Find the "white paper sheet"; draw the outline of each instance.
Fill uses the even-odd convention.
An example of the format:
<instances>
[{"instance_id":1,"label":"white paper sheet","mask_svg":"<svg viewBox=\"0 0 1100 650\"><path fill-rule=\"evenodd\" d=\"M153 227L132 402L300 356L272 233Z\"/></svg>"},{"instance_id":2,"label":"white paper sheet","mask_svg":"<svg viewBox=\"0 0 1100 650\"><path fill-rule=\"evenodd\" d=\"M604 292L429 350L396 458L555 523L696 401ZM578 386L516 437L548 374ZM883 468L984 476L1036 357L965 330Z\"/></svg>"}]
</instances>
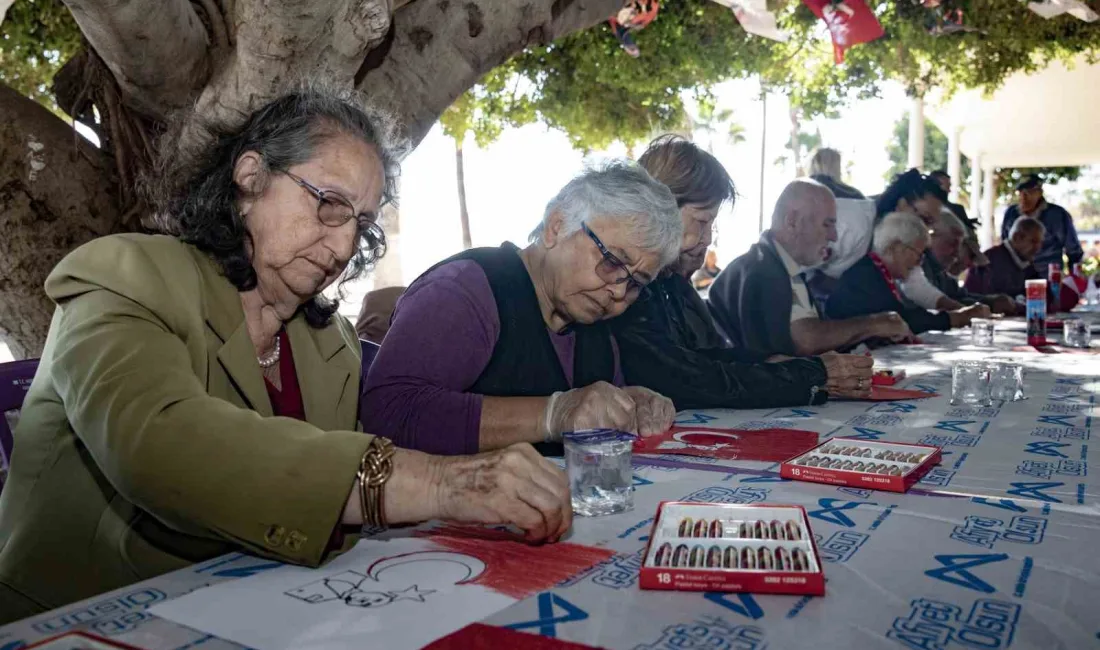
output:
<instances>
[{"instance_id":1,"label":"white paper sheet","mask_svg":"<svg viewBox=\"0 0 1100 650\"><path fill-rule=\"evenodd\" d=\"M476 584L463 584L475 579L485 570L484 562L468 555L444 550L424 539L403 538L386 541L364 540L347 553L320 569L285 566L236 581L214 585L152 608L153 614L225 639L263 650L294 649L384 648L390 650L417 649L435 639L514 604L516 600Z\"/></svg>"}]
</instances>

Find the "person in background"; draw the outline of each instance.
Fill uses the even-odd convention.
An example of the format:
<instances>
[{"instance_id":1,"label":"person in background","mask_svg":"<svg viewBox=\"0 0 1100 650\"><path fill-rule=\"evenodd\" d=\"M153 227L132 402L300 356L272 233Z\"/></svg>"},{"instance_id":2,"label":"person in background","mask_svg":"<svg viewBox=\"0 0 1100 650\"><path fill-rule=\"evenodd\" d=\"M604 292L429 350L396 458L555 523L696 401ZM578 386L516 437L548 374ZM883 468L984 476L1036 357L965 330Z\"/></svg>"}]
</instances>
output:
<instances>
[{"instance_id":1,"label":"person in background","mask_svg":"<svg viewBox=\"0 0 1100 650\"><path fill-rule=\"evenodd\" d=\"M669 186L679 205L684 231L679 257L654 280L647 295L610 323L621 351L624 376L628 383L646 386L672 399L678 409L711 408L764 408L821 403L828 396L863 397L869 393L873 360L864 356L828 354L817 358L788 359L775 363L765 363L767 355L727 347L716 328L706 306L687 278L703 264L704 254L712 240L714 222L721 205L734 202L736 194L732 180L717 159L682 137L667 135L653 141L638 161L657 180Z\"/></svg>"},{"instance_id":2,"label":"person in background","mask_svg":"<svg viewBox=\"0 0 1100 650\"><path fill-rule=\"evenodd\" d=\"M981 249L977 234L974 229L966 226L966 222L962 222L965 228L964 240L959 255L954 264L947 268L948 274L962 281L964 273L973 268L987 266L990 262Z\"/></svg>"},{"instance_id":3,"label":"person in background","mask_svg":"<svg viewBox=\"0 0 1100 650\"><path fill-rule=\"evenodd\" d=\"M810 356L847 348L869 338L904 340L912 335L899 315L888 310L851 319L825 320L821 318L806 285L804 271L821 264L830 243L836 240L836 206L831 191L816 181L801 179L790 183L781 194L772 215L771 228L763 233L759 242L725 268L711 287L709 301L716 321L736 347L748 349L764 355Z\"/></svg>"},{"instance_id":4,"label":"person in background","mask_svg":"<svg viewBox=\"0 0 1100 650\"><path fill-rule=\"evenodd\" d=\"M163 235L122 234L98 238L66 256L49 275L44 290L57 307L36 377L23 404L9 477L0 498L0 623L12 621L240 550L290 563L318 566L355 544L364 525L381 526L439 519L519 526L531 540L557 540L569 529L572 513L565 474L524 444L480 456L443 458L395 448L388 440L356 430L361 350L353 329L322 292L339 278L356 279L385 249L376 214L394 193L399 153L389 118L363 108L360 98L345 90L325 90L315 84L287 93L236 123L182 122L162 145L152 193Z\"/></svg>"},{"instance_id":5,"label":"person in background","mask_svg":"<svg viewBox=\"0 0 1100 650\"><path fill-rule=\"evenodd\" d=\"M984 252L990 263L987 267L971 269L964 286L969 291L977 293L1002 293L1011 296L1022 304L1025 293L1025 284L1027 280L1040 279L1040 274L1033 261L1041 248L1044 240L1045 228L1041 222L1029 217L1015 219L1012 229L1004 242Z\"/></svg>"},{"instance_id":6,"label":"person in background","mask_svg":"<svg viewBox=\"0 0 1100 650\"><path fill-rule=\"evenodd\" d=\"M708 289L721 270L717 263L717 255L716 251L708 248L702 266L691 276L692 284L697 291Z\"/></svg>"},{"instance_id":7,"label":"person in background","mask_svg":"<svg viewBox=\"0 0 1100 650\"><path fill-rule=\"evenodd\" d=\"M1006 315L1014 315L1017 310L1016 302L1006 294L974 294L961 287L957 279L948 273L947 269L955 265L958 260L965 241L966 229L954 214L945 209L930 232L930 243L927 251L922 259L921 266L926 276L934 286L948 297L962 305L971 305L979 303L986 305L995 313Z\"/></svg>"},{"instance_id":8,"label":"person in background","mask_svg":"<svg viewBox=\"0 0 1100 650\"><path fill-rule=\"evenodd\" d=\"M550 202L526 249L507 243L498 248L473 249L445 260L419 276L398 302L391 327L369 373L362 403L363 425L392 438L396 445L446 455L498 449L516 442L548 443L539 450L560 454L562 432L606 427L648 435L666 431L675 414L671 401L646 388L623 386L618 350L605 321L624 313L662 268L677 257L683 232L679 210L670 190L633 163L618 162L587 170L571 181Z\"/></svg>"},{"instance_id":9,"label":"person in background","mask_svg":"<svg viewBox=\"0 0 1100 650\"><path fill-rule=\"evenodd\" d=\"M1083 251L1071 215L1062 207L1045 200L1042 181L1037 175L1030 175L1017 184L1018 203L1008 208L1002 221L1001 234L1002 242L1009 239L1015 221L1024 216L1038 220L1045 227L1045 233L1041 248L1035 256L1033 263L1043 278L1047 277L1048 266L1053 263L1063 267L1063 254L1068 258L1070 269L1083 259Z\"/></svg>"},{"instance_id":10,"label":"person in background","mask_svg":"<svg viewBox=\"0 0 1100 650\"><path fill-rule=\"evenodd\" d=\"M872 250L865 258L845 272L836 291L830 296L825 312L832 318L851 318L883 312L897 312L915 335L931 330L943 331L968 325L972 318L989 315L989 309L983 304L958 310L933 312L906 304L897 285L897 278L906 277L919 266L929 242L928 228L920 218L913 214L899 212L886 215L875 227Z\"/></svg>"},{"instance_id":11,"label":"person in background","mask_svg":"<svg viewBox=\"0 0 1100 650\"><path fill-rule=\"evenodd\" d=\"M836 199L863 199L866 197L859 190L846 184L841 181L842 176L841 165L842 160L839 152L830 148L818 148L812 156L810 163L810 178L826 186L833 194Z\"/></svg>"},{"instance_id":12,"label":"person in background","mask_svg":"<svg viewBox=\"0 0 1100 650\"><path fill-rule=\"evenodd\" d=\"M356 331L359 338L380 345L389 329L391 320L397 301L407 288L398 286L396 287L387 287L370 291L364 297L359 315L355 325Z\"/></svg>"},{"instance_id":13,"label":"person in background","mask_svg":"<svg viewBox=\"0 0 1100 650\"><path fill-rule=\"evenodd\" d=\"M950 201L949 198L944 200L944 207L948 209L965 226L971 230L979 224L970 220L966 208L961 204ZM952 187L952 177L944 170L940 169L932 172L927 177L934 181L939 185L943 192L945 197L950 194Z\"/></svg>"}]
</instances>

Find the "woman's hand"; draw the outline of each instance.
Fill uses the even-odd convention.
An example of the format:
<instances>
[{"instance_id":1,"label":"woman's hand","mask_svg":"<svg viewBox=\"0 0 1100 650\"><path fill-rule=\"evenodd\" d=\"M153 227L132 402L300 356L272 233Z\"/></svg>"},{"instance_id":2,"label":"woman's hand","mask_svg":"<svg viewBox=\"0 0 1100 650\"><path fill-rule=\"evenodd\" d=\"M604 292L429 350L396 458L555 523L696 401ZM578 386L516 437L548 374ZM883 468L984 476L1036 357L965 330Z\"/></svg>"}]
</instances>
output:
<instances>
[{"instance_id":1,"label":"woman's hand","mask_svg":"<svg viewBox=\"0 0 1100 650\"><path fill-rule=\"evenodd\" d=\"M676 410L671 400L647 388L639 386L632 386L622 389L626 394L630 396L634 403L637 428L636 432L641 436L646 437L663 433L671 427L676 414Z\"/></svg>"},{"instance_id":2,"label":"woman's hand","mask_svg":"<svg viewBox=\"0 0 1100 650\"><path fill-rule=\"evenodd\" d=\"M535 542L557 542L569 529L573 520L567 475L556 466L540 456L529 444L521 443L497 451L470 456L431 457L434 465L430 502L437 503L433 517L460 522L492 525L507 524L523 529L527 540Z\"/></svg>"},{"instance_id":3,"label":"woman's hand","mask_svg":"<svg viewBox=\"0 0 1100 650\"><path fill-rule=\"evenodd\" d=\"M559 440L564 432L598 428L609 428L638 434L635 401L627 392L608 383L600 381L585 387L558 393L552 396L548 402L542 421L548 439Z\"/></svg>"},{"instance_id":4,"label":"woman's hand","mask_svg":"<svg viewBox=\"0 0 1100 650\"><path fill-rule=\"evenodd\" d=\"M840 354L833 352L829 352L819 356L827 369L827 381L826 388L830 396L854 399L864 399L870 397L872 385L873 363L873 358L865 355Z\"/></svg>"}]
</instances>

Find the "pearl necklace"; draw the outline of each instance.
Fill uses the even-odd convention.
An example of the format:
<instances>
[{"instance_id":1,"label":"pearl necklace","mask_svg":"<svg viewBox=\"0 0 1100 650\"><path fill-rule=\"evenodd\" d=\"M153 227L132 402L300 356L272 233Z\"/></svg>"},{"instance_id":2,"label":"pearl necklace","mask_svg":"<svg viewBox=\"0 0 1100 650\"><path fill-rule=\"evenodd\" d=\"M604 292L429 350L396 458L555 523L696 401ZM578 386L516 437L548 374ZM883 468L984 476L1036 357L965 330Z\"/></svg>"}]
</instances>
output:
<instances>
[{"instance_id":1,"label":"pearl necklace","mask_svg":"<svg viewBox=\"0 0 1100 650\"><path fill-rule=\"evenodd\" d=\"M274 343L274 347L271 353L264 357L257 357L258 364L263 369L268 369L277 363L280 358L280 338L276 335Z\"/></svg>"}]
</instances>

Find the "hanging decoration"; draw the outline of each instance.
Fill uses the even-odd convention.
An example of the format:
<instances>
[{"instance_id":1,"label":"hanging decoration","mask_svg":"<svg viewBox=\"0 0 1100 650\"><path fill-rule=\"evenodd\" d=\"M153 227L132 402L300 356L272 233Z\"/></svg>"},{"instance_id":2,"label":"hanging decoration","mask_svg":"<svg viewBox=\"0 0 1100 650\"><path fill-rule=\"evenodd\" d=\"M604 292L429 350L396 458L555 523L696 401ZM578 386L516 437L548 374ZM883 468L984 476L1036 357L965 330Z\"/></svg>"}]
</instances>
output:
<instances>
[{"instance_id":1,"label":"hanging decoration","mask_svg":"<svg viewBox=\"0 0 1100 650\"><path fill-rule=\"evenodd\" d=\"M769 8L766 0L713 0L717 3L731 9L740 24L747 33L782 42L789 41L789 35L778 28L776 16Z\"/></svg>"},{"instance_id":2,"label":"hanging decoration","mask_svg":"<svg viewBox=\"0 0 1100 650\"><path fill-rule=\"evenodd\" d=\"M834 47L834 60L837 65L844 63L844 52L855 45L872 41L885 35L883 29L871 11L862 0L803 0L804 4L818 17L824 21L830 32Z\"/></svg>"},{"instance_id":3,"label":"hanging decoration","mask_svg":"<svg viewBox=\"0 0 1100 650\"><path fill-rule=\"evenodd\" d=\"M640 55L640 51L631 33L641 30L654 20L659 10L659 0L625 0L621 9L609 19L611 30L618 40L622 49L631 56L636 58Z\"/></svg>"},{"instance_id":4,"label":"hanging decoration","mask_svg":"<svg viewBox=\"0 0 1100 650\"><path fill-rule=\"evenodd\" d=\"M1028 2L1028 0L1020 0L1026 4L1028 9L1048 20L1057 16L1067 13L1085 22L1094 22L1100 19L1100 15L1081 0L1045 0L1041 2Z\"/></svg>"}]
</instances>

